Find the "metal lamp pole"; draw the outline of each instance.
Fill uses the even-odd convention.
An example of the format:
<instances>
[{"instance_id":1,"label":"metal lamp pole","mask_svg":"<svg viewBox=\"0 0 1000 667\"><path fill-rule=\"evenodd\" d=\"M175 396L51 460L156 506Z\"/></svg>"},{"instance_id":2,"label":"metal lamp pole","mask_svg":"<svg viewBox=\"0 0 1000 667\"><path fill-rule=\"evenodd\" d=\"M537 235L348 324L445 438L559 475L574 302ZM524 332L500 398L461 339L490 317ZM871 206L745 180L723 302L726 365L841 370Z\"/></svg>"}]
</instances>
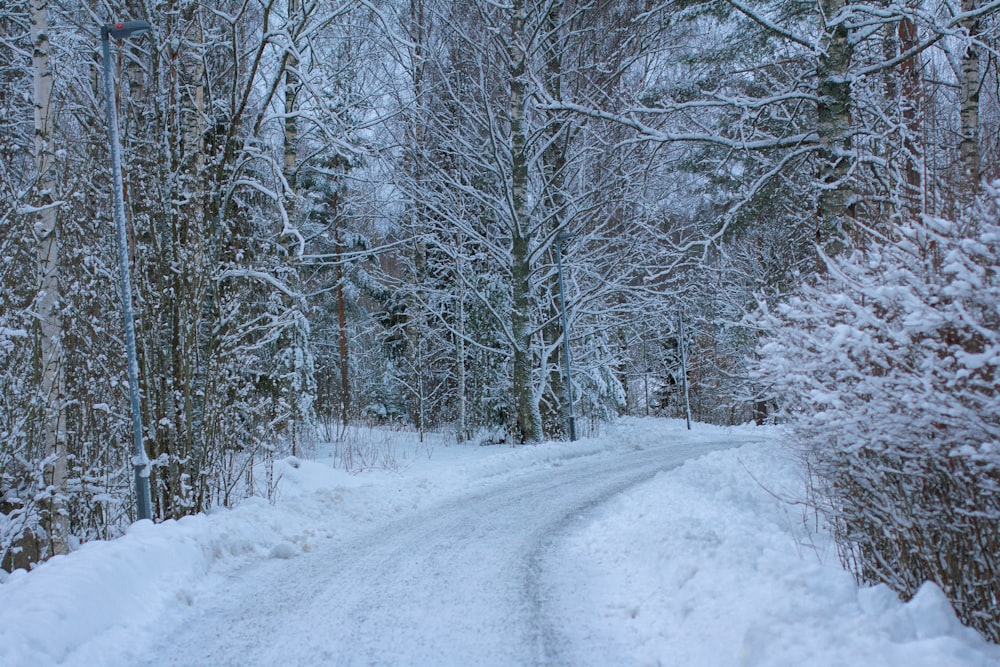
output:
<instances>
[{"instance_id":1,"label":"metal lamp pole","mask_svg":"<svg viewBox=\"0 0 1000 667\"><path fill-rule=\"evenodd\" d=\"M137 508L137 516L139 520L152 518L149 476L150 472L150 461L143 445L141 410L138 377L138 367L130 275L128 262L121 153L110 59L109 37L119 40L151 30L151 25L145 21L134 20L101 27L103 58L103 69L110 151L112 160L114 208L121 287L122 308L125 331L127 362L135 453L133 460Z\"/></svg>"},{"instance_id":2,"label":"metal lamp pole","mask_svg":"<svg viewBox=\"0 0 1000 667\"><path fill-rule=\"evenodd\" d=\"M567 318L561 257L562 253L562 242L577 235L573 233L560 232L556 238L557 264L557 270L561 312L566 383L567 418L569 429L570 440L575 442L576 438L573 389L571 376L570 353Z\"/></svg>"}]
</instances>

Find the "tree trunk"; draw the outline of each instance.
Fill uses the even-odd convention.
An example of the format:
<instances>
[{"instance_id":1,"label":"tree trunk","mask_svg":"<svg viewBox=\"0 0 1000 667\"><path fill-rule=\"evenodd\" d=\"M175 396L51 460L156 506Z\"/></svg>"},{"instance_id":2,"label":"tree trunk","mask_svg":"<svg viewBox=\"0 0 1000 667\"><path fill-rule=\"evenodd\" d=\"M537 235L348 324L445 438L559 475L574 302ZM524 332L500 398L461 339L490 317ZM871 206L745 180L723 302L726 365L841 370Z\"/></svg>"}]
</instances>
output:
<instances>
[{"instance_id":1,"label":"tree trunk","mask_svg":"<svg viewBox=\"0 0 1000 667\"><path fill-rule=\"evenodd\" d=\"M296 113L297 109L297 98L301 84L298 68L299 62L296 51L296 46L294 42L289 44L285 53L284 137L284 155L283 174L290 189L294 192L297 163L297 152L298 134ZM299 10L299 0L288 0L288 30L290 39L294 39L293 22L297 17Z\"/></svg>"},{"instance_id":2,"label":"tree trunk","mask_svg":"<svg viewBox=\"0 0 1000 667\"><path fill-rule=\"evenodd\" d=\"M349 421L349 409L351 400L349 377L348 340L346 321L346 312L344 292L344 273L343 268L344 250L341 238L338 204L338 193L334 192L332 212L335 223L336 286L336 294L339 338L339 363L341 390L341 423L345 434Z\"/></svg>"},{"instance_id":3,"label":"tree trunk","mask_svg":"<svg viewBox=\"0 0 1000 667\"><path fill-rule=\"evenodd\" d=\"M39 210L34 228L37 241L38 294L36 307L40 330L38 349L42 406L41 434L44 457L52 459L45 469L45 481L53 496L48 504L47 529L51 554L68 553L68 524L61 496L66 477L65 384L62 369L62 323L60 315L59 270L59 240L57 210L54 194L55 183L51 114L52 71L50 67L48 29L48 0L31 0L31 33L33 45L34 115L35 140L34 145L37 186L35 205Z\"/></svg>"},{"instance_id":4,"label":"tree trunk","mask_svg":"<svg viewBox=\"0 0 1000 667\"><path fill-rule=\"evenodd\" d=\"M550 438L569 437L570 429L569 383L571 378L563 377L564 355L559 343L569 332L562 329L559 304L564 295L559 294L560 286L558 276L554 276L547 286L550 297L546 300L548 325L543 331L546 349L553 350L548 377L548 391L550 399L542 416L543 435ZM566 222L565 206L566 154L569 143L567 122L560 112L547 112L547 121L545 130L546 142L542 155L544 197L548 216L547 227L555 233L564 233ZM554 0L549 6L543 25L544 87L549 98L562 101L562 53L559 27L563 0ZM558 246L555 253L560 253Z\"/></svg>"},{"instance_id":5,"label":"tree trunk","mask_svg":"<svg viewBox=\"0 0 1000 667\"><path fill-rule=\"evenodd\" d=\"M458 405L458 411L456 429L456 440L463 443L468 436L467 398L466 400L467 388L466 353L465 342L465 296L464 281L460 277L458 281L458 292L456 296L457 306L457 313L455 343L456 371L456 390ZM461 252L456 254L456 275L459 275L462 269L460 260Z\"/></svg>"},{"instance_id":6,"label":"tree trunk","mask_svg":"<svg viewBox=\"0 0 1000 667\"><path fill-rule=\"evenodd\" d=\"M885 88L886 112L893 125L893 138L898 137L896 141L888 141L884 155L889 165L897 166L892 173L893 182L892 191L894 208L888 212L891 219L916 219L923 211L924 200L922 170L923 153L922 142L918 140L922 132L921 110L923 93L921 75L921 61L919 53L900 63L898 69L888 67L882 74ZM884 61L890 61L919 46L919 33L913 20L905 16L896 23L886 23L882 43Z\"/></svg>"},{"instance_id":7,"label":"tree trunk","mask_svg":"<svg viewBox=\"0 0 1000 667\"><path fill-rule=\"evenodd\" d=\"M283 65L285 85L284 96L283 143L283 156L282 173L287 185L284 202L289 221L295 220L297 212L297 180L299 135L297 119L298 111L298 98L301 87L298 37L306 22L301 0L288 0L285 24L289 42L286 46ZM294 330L279 338L279 348L284 344L291 349L284 350L288 363L282 372L288 375L286 383L287 397L291 410L287 428L293 455L299 455L306 417L303 402L305 386L302 382L304 369L299 365L299 349L307 344L297 322ZM286 281L298 293L298 272L294 265L296 252L290 247L286 257L289 268ZM288 307L292 309L300 308L297 298ZM346 407L343 403L342 415L346 429ZM337 268L338 276L342 276L342 266L338 263ZM341 287L338 282L338 296L342 296ZM336 200L333 207L336 216ZM339 235L337 242L339 254Z\"/></svg>"},{"instance_id":8,"label":"tree trunk","mask_svg":"<svg viewBox=\"0 0 1000 667\"><path fill-rule=\"evenodd\" d=\"M511 40L509 47L510 110L512 162L511 194L512 206L511 216L512 246L512 320L513 352L512 387L517 438L520 442L537 441L541 437L539 420L534 406L532 378L532 355L529 326L530 282L530 242L526 200L528 176L526 149L526 70L525 25L526 13L524 0L514 0L512 7Z\"/></svg>"},{"instance_id":9,"label":"tree trunk","mask_svg":"<svg viewBox=\"0 0 1000 667\"><path fill-rule=\"evenodd\" d=\"M979 130L979 90L980 86L979 67L979 48L973 41L978 38L980 31L980 20L976 18L963 22L968 34L968 42L962 57L962 68L960 84L960 114L961 136L959 147L963 183L967 184L972 199L979 189L980 173ZM962 0L961 8L963 13L972 12L977 6L977 0Z\"/></svg>"},{"instance_id":10,"label":"tree trunk","mask_svg":"<svg viewBox=\"0 0 1000 667\"><path fill-rule=\"evenodd\" d=\"M818 105L817 132L820 145L818 178L821 184L816 213L816 242L830 257L839 254L845 246L846 232L844 225L854 193L849 181L851 140L850 133L850 86L847 76L852 54L847 27L838 15L846 4L845 0L820 0L825 32L824 51L817 64L818 94L820 98Z\"/></svg>"},{"instance_id":11,"label":"tree trunk","mask_svg":"<svg viewBox=\"0 0 1000 667\"><path fill-rule=\"evenodd\" d=\"M904 177L905 187L904 202L905 210L909 218L917 219L924 209L924 186L921 167L924 157L921 142L918 138L922 136L922 122L923 90L921 76L921 60L918 54L900 64L900 77L901 81L900 100L903 131ZM903 53L915 47L920 43L916 24L910 18L904 18L898 25L899 51Z\"/></svg>"},{"instance_id":12,"label":"tree trunk","mask_svg":"<svg viewBox=\"0 0 1000 667\"><path fill-rule=\"evenodd\" d=\"M690 396L688 366L686 337L684 322L684 313L682 309L679 318L679 347L681 366L682 385L684 401L685 415L687 430L691 430L691 419Z\"/></svg>"}]
</instances>

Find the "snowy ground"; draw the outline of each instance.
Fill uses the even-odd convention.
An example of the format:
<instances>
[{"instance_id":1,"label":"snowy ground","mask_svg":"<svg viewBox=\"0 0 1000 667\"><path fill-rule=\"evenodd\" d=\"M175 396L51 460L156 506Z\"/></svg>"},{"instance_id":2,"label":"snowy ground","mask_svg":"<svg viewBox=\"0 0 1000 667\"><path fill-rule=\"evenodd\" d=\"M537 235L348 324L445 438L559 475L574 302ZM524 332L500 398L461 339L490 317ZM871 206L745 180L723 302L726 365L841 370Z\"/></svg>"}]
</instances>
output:
<instances>
[{"instance_id":1,"label":"snowy ground","mask_svg":"<svg viewBox=\"0 0 1000 667\"><path fill-rule=\"evenodd\" d=\"M248 501L239 508L157 525L142 522L117 541L90 544L28 572L14 573L0 583L0 665L131 665L521 664L722 666L733 665L1000 666L1000 651L957 623L937 589L926 587L907 605L883 588L859 590L840 568L829 540L802 506L778 501L802 497L799 472L778 446L772 429L697 427L689 434L678 421L625 420L598 438L520 448L428 445L404 435L369 434L369 450L397 463L397 471L377 470L353 475L331 468L325 459L281 461L278 502Z\"/></svg>"}]
</instances>

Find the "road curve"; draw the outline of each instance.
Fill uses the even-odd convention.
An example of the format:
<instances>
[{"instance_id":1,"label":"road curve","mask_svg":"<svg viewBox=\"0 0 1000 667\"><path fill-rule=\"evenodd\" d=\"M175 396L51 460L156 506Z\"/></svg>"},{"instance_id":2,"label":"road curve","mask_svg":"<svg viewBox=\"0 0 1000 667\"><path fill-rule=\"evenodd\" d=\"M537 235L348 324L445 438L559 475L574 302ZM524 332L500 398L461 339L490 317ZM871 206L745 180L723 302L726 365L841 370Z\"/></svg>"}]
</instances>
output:
<instances>
[{"instance_id":1,"label":"road curve","mask_svg":"<svg viewBox=\"0 0 1000 667\"><path fill-rule=\"evenodd\" d=\"M561 665L566 642L546 614L546 569L554 564L544 556L562 536L602 503L631 486L708 451L730 446L719 441L629 450L562 461L559 465L508 477L366 532L349 541L327 543L289 560L268 560L233 572L226 582L199 596L188 615L132 664L237 666L390 665L464 666Z\"/></svg>"}]
</instances>

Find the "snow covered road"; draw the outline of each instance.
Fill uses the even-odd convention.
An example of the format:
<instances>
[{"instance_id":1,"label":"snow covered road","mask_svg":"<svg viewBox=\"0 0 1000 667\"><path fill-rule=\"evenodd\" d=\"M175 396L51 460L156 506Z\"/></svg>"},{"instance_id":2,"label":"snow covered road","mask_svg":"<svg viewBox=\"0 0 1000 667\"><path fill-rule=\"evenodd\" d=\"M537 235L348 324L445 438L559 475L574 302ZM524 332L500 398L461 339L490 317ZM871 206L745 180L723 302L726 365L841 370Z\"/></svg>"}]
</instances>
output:
<instances>
[{"instance_id":1,"label":"snow covered road","mask_svg":"<svg viewBox=\"0 0 1000 667\"><path fill-rule=\"evenodd\" d=\"M334 467L336 449L320 447L311 460L288 457L274 463L280 482L275 503L252 497L238 506L158 524L138 522L118 539L87 543L28 572L0 573L0 665L86 667L272 665L513 665L675 665L687 667L845 667L994 667L1000 664L1000 649L959 624L941 591L929 583L908 603L883 586L861 587L840 567L832 538L812 510L795 502L803 491L801 466L780 443L775 428L695 426L690 432L677 420L623 419L598 438L525 447L428 446L405 432L359 434L399 466L352 475Z\"/></svg>"},{"instance_id":2,"label":"snow covered road","mask_svg":"<svg viewBox=\"0 0 1000 667\"><path fill-rule=\"evenodd\" d=\"M638 449L561 461L557 466L507 478L371 530L346 543L333 541L291 560L272 559L237 571L198 595L188 614L177 620L158 646L149 647L132 659L139 665L144 654L150 665L512 665L561 664L563 635L546 613L544 555L565 530L602 502L636 483L726 443L718 440L670 448Z\"/></svg>"}]
</instances>

